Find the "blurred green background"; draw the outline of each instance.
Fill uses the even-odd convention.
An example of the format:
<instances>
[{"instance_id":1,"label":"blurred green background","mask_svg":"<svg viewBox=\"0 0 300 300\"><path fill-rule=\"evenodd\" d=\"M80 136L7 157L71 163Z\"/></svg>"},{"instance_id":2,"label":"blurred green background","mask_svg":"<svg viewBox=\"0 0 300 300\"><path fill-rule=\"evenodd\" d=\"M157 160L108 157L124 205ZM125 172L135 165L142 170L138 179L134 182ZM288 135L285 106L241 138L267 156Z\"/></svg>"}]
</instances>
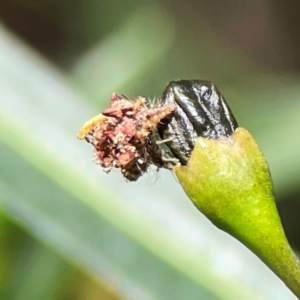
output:
<instances>
[{"instance_id":1,"label":"blurred green background","mask_svg":"<svg viewBox=\"0 0 300 300\"><path fill-rule=\"evenodd\" d=\"M0 299L10 300L157 299L235 299L296 299L283 283L248 250L232 238L217 229L196 210L185 195L171 172L163 171L158 174L154 170L135 183L126 183L117 171L107 175L91 162L92 148L87 144L76 140L76 133L84 122L107 106L112 92L124 93L129 96L159 97L168 82L175 79L205 79L215 82L227 100L240 124L252 132L270 164L279 209L287 235L296 252L300 249L300 137L300 34L300 2L295 0L211 1L164 1L28 0L0 0L0 15L2 22L0 26Z\"/></svg>"}]
</instances>

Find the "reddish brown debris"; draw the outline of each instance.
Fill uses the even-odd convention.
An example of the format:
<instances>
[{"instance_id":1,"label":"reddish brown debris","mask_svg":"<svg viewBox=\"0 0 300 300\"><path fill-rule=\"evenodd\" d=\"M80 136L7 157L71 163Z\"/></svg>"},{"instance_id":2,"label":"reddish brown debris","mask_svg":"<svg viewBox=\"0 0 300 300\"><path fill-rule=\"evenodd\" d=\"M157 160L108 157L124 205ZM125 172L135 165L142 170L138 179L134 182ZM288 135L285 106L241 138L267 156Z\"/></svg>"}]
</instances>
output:
<instances>
[{"instance_id":1,"label":"reddish brown debris","mask_svg":"<svg viewBox=\"0 0 300 300\"><path fill-rule=\"evenodd\" d=\"M78 138L84 138L94 146L94 156L93 160L98 164L103 167L105 172L109 172L114 168L120 168L124 177L130 181L135 181L147 171L148 166L152 163L159 167L165 167L170 168L170 163L165 163L163 151L157 146L153 134L158 123L175 110L176 106L173 104L161 106L160 104L147 106L144 98L139 97L135 100L130 100L125 96L114 93L111 99L110 106L102 112L102 115L95 117L86 123L80 130L78 134Z\"/></svg>"}]
</instances>

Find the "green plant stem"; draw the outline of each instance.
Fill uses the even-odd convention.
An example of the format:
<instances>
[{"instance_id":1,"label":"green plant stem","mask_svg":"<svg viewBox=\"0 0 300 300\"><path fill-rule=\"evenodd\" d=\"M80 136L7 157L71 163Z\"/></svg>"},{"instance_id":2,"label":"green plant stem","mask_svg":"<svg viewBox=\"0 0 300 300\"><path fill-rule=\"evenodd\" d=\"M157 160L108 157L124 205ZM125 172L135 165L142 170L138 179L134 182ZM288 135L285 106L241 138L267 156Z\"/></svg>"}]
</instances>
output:
<instances>
[{"instance_id":1,"label":"green plant stem","mask_svg":"<svg viewBox=\"0 0 300 300\"><path fill-rule=\"evenodd\" d=\"M187 166L176 166L175 171L177 176L186 193L198 209L203 213L218 227L235 237L250 249L275 272L300 300L300 269L299 264L286 238L276 206L273 192L273 188L268 165L256 142L248 131L239 127L231 137L217 140L209 140L201 137L197 139L196 144Z\"/></svg>"}]
</instances>

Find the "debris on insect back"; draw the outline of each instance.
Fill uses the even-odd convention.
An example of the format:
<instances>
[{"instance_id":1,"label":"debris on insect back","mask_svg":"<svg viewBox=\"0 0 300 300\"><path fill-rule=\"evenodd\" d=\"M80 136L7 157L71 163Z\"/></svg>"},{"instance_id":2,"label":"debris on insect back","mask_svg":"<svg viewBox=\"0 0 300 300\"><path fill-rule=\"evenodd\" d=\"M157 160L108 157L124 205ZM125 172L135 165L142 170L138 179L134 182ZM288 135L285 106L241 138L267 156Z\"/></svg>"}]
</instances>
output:
<instances>
[{"instance_id":1,"label":"debris on insect back","mask_svg":"<svg viewBox=\"0 0 300 300\"><path fill-rule=\"evenodd\" d=\"M147 171L148 167L152 164L160 168L165 168L170 169L176 164L177 160L167 158L157 144L154 133L159 122L171 113L176 109L176 104L170 104L165 105L157 104L152 104L147 106L145 98L139 97L135 100L128 99L126 96L113 93L110 104L101 114L87 121L79 131L77 137L80 139L85 139L94 146L94 150L93 161L103 167L104 171L108 173L114 168L120 168L123 175L128 181L135 181Z\"/></svg>"}]
</instances>

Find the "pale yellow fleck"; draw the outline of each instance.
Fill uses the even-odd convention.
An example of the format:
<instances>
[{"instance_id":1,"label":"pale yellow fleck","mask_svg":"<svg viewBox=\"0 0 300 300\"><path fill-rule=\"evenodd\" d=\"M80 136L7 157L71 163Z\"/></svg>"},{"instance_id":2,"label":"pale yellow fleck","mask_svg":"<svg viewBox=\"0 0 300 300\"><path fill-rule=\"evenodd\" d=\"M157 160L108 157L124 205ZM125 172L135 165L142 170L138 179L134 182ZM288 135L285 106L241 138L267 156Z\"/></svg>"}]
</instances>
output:
<instances>
[{"instance_id":1,"label":"pale yellow fleck","mask_svg":"<svg viewBox=\"0 0 300 300\"><path fill-rule=\"evenodd\" d=\"M88 134L90 132L99 124L100 124L105 121L106 117L104 115L100 114L96 116L95 116L86 122L84 124L81 128L77 134L77 138L80 139L84 139Z\"/></svg>"}]
</instances>

